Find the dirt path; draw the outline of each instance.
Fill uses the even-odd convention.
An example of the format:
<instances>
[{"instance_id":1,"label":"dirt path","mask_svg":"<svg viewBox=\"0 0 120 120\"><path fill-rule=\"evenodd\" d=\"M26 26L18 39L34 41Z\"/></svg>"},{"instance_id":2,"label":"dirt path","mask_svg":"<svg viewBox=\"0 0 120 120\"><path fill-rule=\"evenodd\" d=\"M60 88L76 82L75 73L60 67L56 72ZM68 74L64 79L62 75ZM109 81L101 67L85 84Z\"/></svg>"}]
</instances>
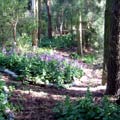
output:
<instances>
[{"instance_id":1,"label":"dirt path","mask_svg":"<svg viewBox=\"0 0 120 120\"><path fill-rule=\"evenodd\" d=\"M16 120L54 120L53 116L52 109L58 101L60 101L59 102L64 100L66 95L70 96L71 99L76 99L85 95L86 91L79 91L81 90L75 91L77 90L60 89L55 88L46 86L35 86L29 85L31 86L22 86L21 88L17 89L14 91L10 100L11 101L18 106L18 105L21 106L21 110L17 113L16 114ZM98 98L98 97L102 97L102 96L104 92L103 90L98 90L93 92L92 92L94 96Z\"/></svg>"},{"instance_id":2,"label":"dirt path","mask_svg":"<svg viewBox=\"0 0 120 120\"><path fill-rule=\"evenodd\" d=\"M40 86L30 85L24 85L20 82L15 82L11 80L12 79L7 76L3 75L3 79L5 80L8 85L14 84L14 86L16 86L14 91L13 91L9 100L10 101L12 102L15 107L16 105L17 111L16 113L15 111L15 120L56 120L53 118L53 114L52 110L56 103L58 102L62 102L65 98L66 95L71 96L69 97L73 100L77 100L76 99L81 97L85 95L87 88L86 84L83 83L81 86L74 86L67 89L59 89L55 87L46 86L44 85ZM94 86L96 87L92 86L91 90L93 94L94 97L98 99L102 97L104 93L104 89L98 87L99 85ZM93 89L95 90L92 90Z\"/></svg>"}]
</instances>

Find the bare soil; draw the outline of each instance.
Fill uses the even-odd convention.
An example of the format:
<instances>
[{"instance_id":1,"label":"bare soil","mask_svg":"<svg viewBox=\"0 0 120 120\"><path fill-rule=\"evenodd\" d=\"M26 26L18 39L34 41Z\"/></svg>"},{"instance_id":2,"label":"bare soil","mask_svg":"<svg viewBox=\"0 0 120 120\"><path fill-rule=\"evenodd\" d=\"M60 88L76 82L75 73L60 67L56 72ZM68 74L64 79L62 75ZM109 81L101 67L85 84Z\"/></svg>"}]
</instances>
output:
<instances>
[{"instance_id":1,"label":"bare soil","mask_svg":"<svg viewBox=\"0 0 120 120\"><path fill-rule=\"evenodd\" d=\"M13 85L11 86L15 86L15 88L11 94L9 101L15 106L16 110L14 111L13 111L15 115L15 120L55 120L53 116L54 116L52 110L56 104L57 102L61 102L65 99L66 95L69 96L70 96L71 100L75 100L79 98L84 96L86 92L86 90L82 89L77 89L81 87L80 86L76 87L72 87L68 89L58 88L52 86L40 85L39 86L35 85L27 84L28 85L23 85L22 82L13 81L10 77L4 74L2 77L6 82L8 86ZM104 90L98 89L94 90L96 91L92 91L93 97L94 95L95 100L99 101L103 95L104 94ZM83 87L87 87L83 84L82 85Z\"/></svg>"}]
</instances>

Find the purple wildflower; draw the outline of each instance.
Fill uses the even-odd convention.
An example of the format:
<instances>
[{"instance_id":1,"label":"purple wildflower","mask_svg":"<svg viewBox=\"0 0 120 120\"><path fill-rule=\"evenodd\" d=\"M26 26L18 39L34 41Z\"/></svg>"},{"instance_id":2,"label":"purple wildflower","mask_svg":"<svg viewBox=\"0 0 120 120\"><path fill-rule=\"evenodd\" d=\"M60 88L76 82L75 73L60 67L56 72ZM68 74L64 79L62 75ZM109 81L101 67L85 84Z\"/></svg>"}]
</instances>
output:
<instances>
[{"instance_id":1,"label":"purple wildflower","mask_svg":"<svg viewBox=\"0 0 120 120\"><path fill-rule=\"evenodd\" d=\"M80 69L86 65L82 62L77 60L70 59L69 57L65 57L60 54L58 54L54 53L54 54L49 55L51 54L40 54L39 57L42 61L51 62L49 61L56 60L60 66L61 69L64 69L65 64L70 65L70 66L80 68Z\"/></svg>"}]
</instances>

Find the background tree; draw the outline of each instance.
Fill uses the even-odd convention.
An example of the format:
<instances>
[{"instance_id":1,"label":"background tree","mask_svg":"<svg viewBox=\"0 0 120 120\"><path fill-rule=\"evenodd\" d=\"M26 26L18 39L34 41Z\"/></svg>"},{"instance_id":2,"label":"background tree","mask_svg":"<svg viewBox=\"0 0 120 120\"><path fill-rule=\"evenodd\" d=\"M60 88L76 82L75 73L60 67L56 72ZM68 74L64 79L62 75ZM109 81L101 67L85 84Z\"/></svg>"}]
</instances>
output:
<instances>
[{"instance_id":1,"label":"background tree","mask_svg":"<svg viewBox=\"0 0 120 120\"><path fill-rule=\"evenodd\" d=\"M44 0L44 2L46 6L47 13L48 19L48 38L50 38L51 40L52 36L52 22L51 9L51 0Z\"/></svg>"},{"instance_id":2,"label":"background tree","mask_svg":"<svg viewBox=\"0 0 120 120\"><path fill-rule=\"evenodd\" d=\"M103 29L101 29L103 26L103 22L104 2L103 0L99 1L94 1L96 0L91 1L87 0L85 1L83 0L79 1L70 0L72 1L66 0L45 0L41 1L35 0L29 0L31 1L25 0L30 3L29 4L27 8L22 6L25 9L19 14L14 17L14 25L12 24L13 22L11 22L11 27L14 31L14 41L20 36L24 33L26 33L29 37L33 38L32 39L31 44L34 46L38 46L39 41L38 40L41 36L41 40L45 41L44 40L45 36L49 36L49 38L59 36L70 36L70 40L71 39L76 42L78 39L79 44L78 48L80 48L78 54L80 51L83 52L87 53L91 50L88 48L100 48L102 44L101 44L103 40L102 36L103 34ZM16 27L20 31L16 31L13 27L15 28ZM19 19L17 23L17 18L16 16L20 16L18 17ZM20 26L21 27L16 26L16 23ZM13 9L17 9L14 6L14 8L10 7ZM15 34L17 34L17 38L16 39ZM23 14L25 10L26 10L25 14ZM26 13L29 13L27 17ZM79 29L78 26L82 26ZM52 33L56 33L53 35L52 37ZM41 12L40 14L37 12ZM19 10L21 9L22 11L21 7ZM51 18L50 19L50 20L47 19ZM82 20L79 19L82 18ZM32 35L32 37L31 37L31 33ZM40 8L39 10L37 9ZM22 5L22 1L21 4Z\"/></svg>"},{"instance_id":3,"label":"background tree","mask_svg":"<svg viewBox=\"0 0 120 120\"><path fill-rule=\"evenodd\" d=\"M38 40L40 40L41 28L41 0L38 0Z\"/></svg>"},{"instance_id":4,"label":"background tree","mask_svg":"<svg viewBox=\"0 0 120 120\"><path fill-rule=\"evenodd\" d=\"M40 13L39 15L40 10L40 6L38 5L40 5L40 1L38 0L32 0L31 3L31 11L30 12L33 19L31 20L33 20L31 26L32 38L32 42L33 50L37 50L36 49L38 46L38 42L39 38L38 35L39 37L38 30L40 33L39 29L40 30L39 24L40 20L39 22L40 15L39 17Z\"/></svg>"},{"instance_id":5,"label":"background tree","mask_svg":"<svg viewBox=\"0 0 120 120\"><path fill-rule=\"evenodd\" d=\"M10 1L9 0L3 1L5 0L0 0L1 4L1 11L2 13L0 17L2 18L0 19L3 19L5 23L3 26L4 28L4 25L9 24L10 27L11 25L11 28L13 36L13 42L14 40L13 45L13 52L15 52L15 51L17 40L16 36L17 34L16 30L17 26L18 23L20 18L24 16L24 12L26 11L27 0L23 1L14 0Z\"/></svg>"}]
</instances>

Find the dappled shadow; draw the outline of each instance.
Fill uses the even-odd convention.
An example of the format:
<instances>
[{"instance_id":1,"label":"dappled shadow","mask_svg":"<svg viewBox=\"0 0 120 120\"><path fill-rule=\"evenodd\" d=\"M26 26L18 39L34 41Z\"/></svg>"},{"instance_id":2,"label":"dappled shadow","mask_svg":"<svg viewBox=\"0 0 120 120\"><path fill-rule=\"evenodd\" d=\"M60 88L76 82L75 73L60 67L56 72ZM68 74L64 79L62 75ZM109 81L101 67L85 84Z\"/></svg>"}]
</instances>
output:
<instances>
[{"instance_id":1,"label":"dappled shadow","mask_svg":"<svg viewBox=\"0 0 120 120\"><path fill-rule=\"evenodd\" d=\"M82 87L76 87L72 89L58 88L53 86L43 85L36 85L38 86L34 85L23 85L19 87L18 90L21 89L22 90L26 90L24 89L28 90L31 89L32 91L41 92L41 91L48 94L55 95L63 95L61 96L66 95L67 95L71 97L81 97L85 95L87 90L87 88L85 87L80 86ZM93 91L91 91L94 97L97 97L97 94L99 96L103 96L104 94L104 89L97 89ZM76 89L77 88L79 89Z\"/></svg>"},{"instance_id":2,"label":"dappled shadow","mask_svg":"<svg viewBox=\"0 0 120 120\"><path fill-rule=\"evenodd\" d=\"M15 113L15 120L55 120L53 116L53 114L52 110L56 104L56 103L61 102L65 100L66 96L69 96L71 100L77 100L77 99L85 96L87 89L88 88L86 86L82 86L72 87L67 89L63 88L58 88L54 86L42 85L35 85L29 84L23 85L22 82L16 82L11 79L7 76L3 76L6 78L4 78L7 84L9 85L13 85L14 82L14 84L16 89L12 92L10 97L9 100L15 107L17 109ZM91 91L95 101L96 100L98 102L104 94L104 90L100 89L96 89L95 91ZM86 88L86 89L80 89L82 88Z\"/></svg>"},{"instance_id":3,"label":"dappled shadow","mask_svg":"<svg viewBox=\"0 0 120 120\"><path fill-rule=\"evenodd\" d=\"M21 106L21 110L16 113L16 120L54 120L53 115L53 114L52 110L56 103L59 102L63 101L65 98L65 96L70 96L71 100L76 100L76 99L84 96L86 92L87 91L80 91L64 89L59 89L54 87L44 86L38 86L30 85L24 86L24 85L13 91L11 98L10 96L10 100L14 105L19 106ZM101 98L103 95L104 91L99 90L99 91L92 92L93 96L96 97Z\"/></svg>"},{"instance_id":4,"label":"dappled shadow","mask_svg":"<svg viewBox=\"0 0 120 120\"><path fill-rule=\"evenodd\" d=\"M53 115L52 109L57 101L58 100L51 99L53 98L36 97L31 94L25 94L24 92L24 94L19 91L14 91L12 96L11 96L10 100L13 104L15 106L18 108L17 112L15 112L15 120L54 120Z\"/></svg>"}]
</instances>

